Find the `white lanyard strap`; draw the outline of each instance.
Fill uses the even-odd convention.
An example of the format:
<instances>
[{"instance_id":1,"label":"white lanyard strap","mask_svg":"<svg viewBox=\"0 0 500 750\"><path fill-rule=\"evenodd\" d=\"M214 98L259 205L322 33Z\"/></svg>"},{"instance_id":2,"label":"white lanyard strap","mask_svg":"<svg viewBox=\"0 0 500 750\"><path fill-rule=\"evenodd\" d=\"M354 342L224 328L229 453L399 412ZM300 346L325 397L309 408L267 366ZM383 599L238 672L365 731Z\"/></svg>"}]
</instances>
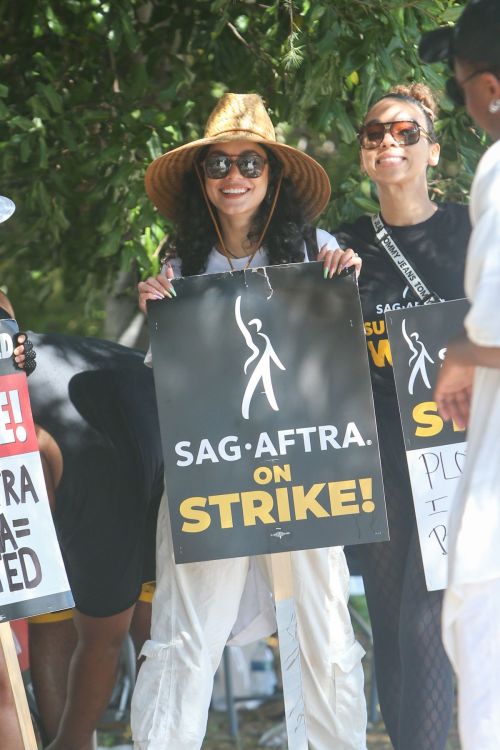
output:
<instances>
[{"instance_id":1,"label":"white lanyard strap","mask_svg":"<svg viewBox=\"0 0 500 750\"><path fill-rule=\"evenodd\" d=\"M370 216L377 241L380 245L387 253L396 266L399 271L404 277L419 299L426 304L433 302L442 301L441 298L430 290L411 264L406 258L388 232L379 214Z\"/></svg>"}]
</instances>

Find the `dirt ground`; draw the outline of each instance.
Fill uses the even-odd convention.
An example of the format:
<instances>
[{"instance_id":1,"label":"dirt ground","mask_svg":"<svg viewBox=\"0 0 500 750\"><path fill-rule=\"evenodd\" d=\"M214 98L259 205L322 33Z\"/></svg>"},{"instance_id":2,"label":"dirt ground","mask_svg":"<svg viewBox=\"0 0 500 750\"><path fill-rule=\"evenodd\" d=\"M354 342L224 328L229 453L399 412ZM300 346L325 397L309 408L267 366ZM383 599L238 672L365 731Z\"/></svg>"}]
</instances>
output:
<instances>
[{"instance_id":1,"label":"dirt ground","mask_svg":"<svg viewBox=\"0 0 500 750\"><path fill-rule=\"evenodd\" d=\"M253 750L264 747L258 743L265 732L279 726L283 720L283 704L279 699L268 702L255 711L239 711L239 736L237 740L230 737L228 719L225 713L211 713L209 723L207 735L202 750ZM369 750L392 750L392 746L381 724L369 729L367 746ZM287 750L286 739L272 746L278 750ZM452 745L450 749L456 747Z\"/></svg>"},{"instance_id":2,"label":"dirt ground","mask_svg":"<svg viewBox=\"0 0 500 750\"><path fill-rule=\"evenodd\" d=\"M283 703L277 699L268 702L255 711L240 711L238 715L239 719L239 739L233 739L230 735L227 714L223 712L211 712L209 720L208 731L203 746L203 750L260 750L263 746L259 744L259 740L266 731L279 725L283 720ZM367 744L368 750L392 750L392 745L386 733L382 721L368 727ZM450 734L446 750L459 750L459 744L456 732L454 728ZM286 741L273 746L278 750L287 750Z\"/></svg>"},{"instance_id":3,"label":"dirt ground","mask_svg":"<svg viewBox=\"0 0 500 750\"><path fill-rule=\"evenodd\" d=\"M226 712L210 712L208 727L206 738L203 744L203 750L262 750L259 740L265 732L278 726L283 721L283 706L280 700L273 700L253 711L239 711L239 731L238 738L231 737ZM368 750L392 750L392 746L381 721L376 724L368 726L367 745ZM117 745L126 746L130 743L130 732L128 727L121 731L105 731L99 733L99 746L109 748ZM456 730L453 730L448 741L447 750L460 750ZM273 746L277 750L288 750L285 742Z\"/></svg>"}]
</instances>

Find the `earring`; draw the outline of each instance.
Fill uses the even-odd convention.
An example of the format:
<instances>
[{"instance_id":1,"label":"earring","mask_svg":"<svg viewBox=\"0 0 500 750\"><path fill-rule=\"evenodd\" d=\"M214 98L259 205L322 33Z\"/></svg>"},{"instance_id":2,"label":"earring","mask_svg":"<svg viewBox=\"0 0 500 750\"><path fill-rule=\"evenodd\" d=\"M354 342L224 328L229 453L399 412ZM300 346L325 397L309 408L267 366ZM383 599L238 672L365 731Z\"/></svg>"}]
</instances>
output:
<instances>
[{"instance_id":1,"label":"earring","mask_svg":"<svg viewBox=\"0 0 500 750\"><path fill-rule=\"evenodd\" d=\"M488 111L492 114L496 114L496 113L500 112L500 99L496 99L498 100L492 100L489 105L488 107Z\"/></svg>"}]
</instances>

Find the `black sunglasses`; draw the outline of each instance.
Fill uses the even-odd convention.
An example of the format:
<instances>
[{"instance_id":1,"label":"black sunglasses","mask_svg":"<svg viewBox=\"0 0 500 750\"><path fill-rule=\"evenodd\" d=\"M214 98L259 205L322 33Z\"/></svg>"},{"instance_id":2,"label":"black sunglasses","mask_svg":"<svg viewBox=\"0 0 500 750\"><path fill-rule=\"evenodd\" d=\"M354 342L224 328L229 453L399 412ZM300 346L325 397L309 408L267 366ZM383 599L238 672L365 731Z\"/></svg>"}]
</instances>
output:
<instances>
[{"instance_id":1,"label":"black sunglasses","mask_svg":"<svg viewBox=\"0 0 500 750\"><path fill-rule=\"evenodd\" d=\"M456 106L465 106L465 99L463 89L463 85L478 75L485 73L493 73L497 75L493 70L485 68L487 69L479 69L475 71L459 83L454 76L450 78L446 81L446 92L448 96Z\"/></svg>"},{"instance_id":2,"label":"black sunglasses","mask_svg":"<svg viewBox=\"0 0 500 750\"><path fill-rule=\"evenodd\" d=\"M410 146L418 143L422 134L431 141L431 137L415 120L400 120L385 123L379 122L373 122L361 127L357 135L361 148L368 150L378 148L383 141L386 133L389 132L398 145Z\"/></svg>"},{"instance_id":3,"label":"black sunglasses","mask_svg":"<svg viewBox=\"0 0 500 750\"><path fill-rule=\"evenodd\" d=\"M249 151L241 154L236 157L231 157L225 154L213 153L206 157L202 162L206 176L210 179L222 179L228 175L233 164L236 164L239 171L243 177L252 179L260 177L264 170L267 160L263 157L255 152Z\"/></svg>"}]
</instances>

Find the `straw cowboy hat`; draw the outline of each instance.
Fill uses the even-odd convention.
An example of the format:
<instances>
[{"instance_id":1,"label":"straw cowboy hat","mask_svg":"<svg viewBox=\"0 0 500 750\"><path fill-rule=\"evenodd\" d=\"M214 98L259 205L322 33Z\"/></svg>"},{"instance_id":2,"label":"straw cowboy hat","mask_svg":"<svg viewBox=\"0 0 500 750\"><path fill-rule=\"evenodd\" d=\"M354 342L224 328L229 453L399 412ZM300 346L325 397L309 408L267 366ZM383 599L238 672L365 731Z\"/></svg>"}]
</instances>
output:
<instances>
[{"instance_id":1,"label":"straw cowboy hat","mask_svg":"<svg viewBox=\"0 0 500 750\"><path fill-rule=\"evenodd\" d=\"M247 140L261 144L272 151L283 167L283 175L291 180L308 219L314 219L327 205L331 190L328 176L323 168L312 158L298 149L277 142L273 125L260 96L253 94L240 94L228 93L221 97L207 122L204 137L179 147L155 159L148 167L145 177L146 192L153 203L167 218L176 219L183 200L183 175L193 167L194 162L203 148L212 144L237 140Z\"/></svg>"}]
</instances>

